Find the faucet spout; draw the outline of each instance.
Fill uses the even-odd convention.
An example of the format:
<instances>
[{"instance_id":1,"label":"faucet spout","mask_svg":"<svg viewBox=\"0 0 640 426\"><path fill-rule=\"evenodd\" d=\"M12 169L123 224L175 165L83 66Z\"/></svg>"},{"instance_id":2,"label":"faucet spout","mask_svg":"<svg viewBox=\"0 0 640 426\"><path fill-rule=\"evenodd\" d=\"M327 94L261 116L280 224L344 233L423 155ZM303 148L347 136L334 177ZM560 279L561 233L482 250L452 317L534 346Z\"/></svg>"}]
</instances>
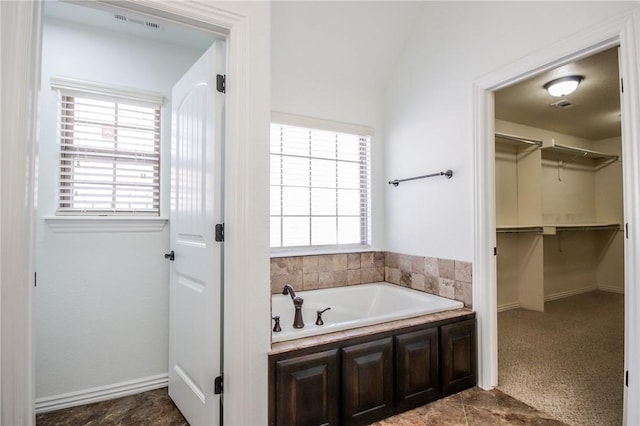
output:
<instances>
[{"instance_id":1,"label":"faucet spout","mask_svg":"<svg viewBox=\"0 0 640 426\"><path fill-rule=\"evenodd\" d=\"M282 294L285 295L289 294L290 295L292 300L295 300L296 297L295 292L292 286L288 284L286 284L283 289Z\"/></svg>"}]
</instances>

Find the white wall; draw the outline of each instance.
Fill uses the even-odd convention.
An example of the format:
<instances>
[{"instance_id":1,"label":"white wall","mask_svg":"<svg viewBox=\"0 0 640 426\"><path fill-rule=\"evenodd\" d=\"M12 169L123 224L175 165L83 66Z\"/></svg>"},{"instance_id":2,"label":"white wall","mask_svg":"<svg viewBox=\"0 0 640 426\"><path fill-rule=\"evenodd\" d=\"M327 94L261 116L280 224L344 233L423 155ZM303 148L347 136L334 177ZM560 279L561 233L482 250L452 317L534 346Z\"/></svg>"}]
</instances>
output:
<instances>
[{"instance_id":1,"label":"white wall","mask_svg":"<svg viewBox=\"0 0 640 426\"><path fill-rule=\"evenodd\" d=\"M473 82L482 76L588 27L636 6L638 2L553 2L554 13L549 13L549 4L544 2L428 2L406 47L386 92L385 105L386 173L390 176L402 174L419 175L451 168L455 174L451 180L436 178L386 189L386 233L387 249L410 254L470 261L473 257Z\"/></svg>"},{"instance_id":2,"label":"white wall","mask_svg":"<svg viewBox=\"0 0 640 426\"><path fill-rule=\"evenodd\" d=\"M36 399L168 373L168 263L162 256L169 249L168 224L161 231L145 232L57 232L42 218L54 216L56 207L56 155L57 94L50 89L50 77L65 76L164 93L166 99L163 115L162 176L168 177L169 153L170 97L172 85L202 53L194 50L89 28L67 22L50 19L44 24L42 87L40 103L39 164L36 255L37 285L34 293L36 359ZM162 215L167 216L168 197L164 197ZM163 188L163 195L167 194L167 184Z\"/></svg>"},{"instance_id":3,"label":"white wall","mask_svg":"<svg viewBox=\"0 0 640 426\"><path fill-rule=\"evenodd\" d=\"M399 47L405 44L422 5L418 2L381 2L361 1L315 2L273 2L271 18L272 49L271 108L275 111L371 127L375 131L372 140L372 242L375 249L384 250L384 192L388 179L384 172L383 94L400 52Z\"/></svg>"}]
</instances>

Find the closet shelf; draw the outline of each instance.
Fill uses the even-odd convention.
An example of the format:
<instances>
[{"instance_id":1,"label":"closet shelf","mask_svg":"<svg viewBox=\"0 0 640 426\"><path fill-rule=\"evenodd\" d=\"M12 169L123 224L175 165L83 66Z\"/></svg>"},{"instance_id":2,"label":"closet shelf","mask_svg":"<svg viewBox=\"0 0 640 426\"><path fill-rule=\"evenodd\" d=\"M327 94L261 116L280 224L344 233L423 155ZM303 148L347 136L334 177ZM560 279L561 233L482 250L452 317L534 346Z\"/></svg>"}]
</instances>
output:
<instances>
[{"instance_id":1,"label":"closet shelf","mask_svg":"<svg viewBox=\"0 0 640 426\"><path fill-rule=\"evenodd\" d=\"M600 168L618 161L619 157L618 155L610 154L587 149L560 144L557 143L552 139L550 144L542 146L542 152L551 158L559 160L566 160L565 165L577 159L591 159L597 161L597 167Z\"/></svg>"},{"instance_id":2,"label":"closet shelf","mask_svg":"<svg viewBox=\"0 0 640 426\"><path fill-rule=\"evenodd\" d=\"M502 142L506 142L512 145L519 145L541 147L543 146L543 140L537 140L519 136L499 132L495 132L496 143L499 139Z\"/></svg>"},{"instance_id":3,"label":"closet shelf","mask_svg":"<svg viewBox=\"0 0 640 426\"><path fill-rule=\"evenodd\" d=\"M500 226L496 226L496 232L499 233L543 233L543 227L539 225L512 225L502 226L498 225Z\"/></svg>"},{"instance_id":4,"label":"closet shelf","mask_svg":"<svg viewBox=\"0 0 640 426\"><path fill-rule=\"evenodd\" d=\"M609 230L613 230L617 231L621 229L621 225L609 223L605 224L595 223L588 224L563 224L543 225L544 230L543 235L555 235L559 232L570 231L592 231Z\"/></svg>"}]
</instances>

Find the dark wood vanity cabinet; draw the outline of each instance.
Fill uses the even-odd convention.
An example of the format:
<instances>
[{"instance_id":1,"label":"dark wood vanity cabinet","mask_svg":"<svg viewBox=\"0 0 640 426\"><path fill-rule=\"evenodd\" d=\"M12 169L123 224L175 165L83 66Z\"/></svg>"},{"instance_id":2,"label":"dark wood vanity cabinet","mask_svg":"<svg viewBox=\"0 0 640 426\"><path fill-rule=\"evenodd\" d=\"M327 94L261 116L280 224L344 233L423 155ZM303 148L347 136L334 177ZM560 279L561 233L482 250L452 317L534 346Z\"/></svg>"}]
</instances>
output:
<instances>
[{"instance_id":1,"label":"dark wood vanity cabinet","mask_svg":"<svg viewBox=\"0 0 640 426\"><path fill-rule=\"evenodd\" d=\"M351 425L368 424L378 419L394 414L393 357L393 342L392 337L382 339L342 348L342 386L343 396L342 400L343 420L343 425Z\"/></svg>"},{"instance_id":2,"label":"dark wood vanity cabinet","mask_svg":"<svg viewBox=\"0 0 640 426\"><path fill-rule=\"evenodd\" d=\"M277 361L275 365L276 373L276 392L278 396L277 407L278 416L275 424L281 426L306 425L339 425L339 399L340 391L339 387L338 348L318 353Z\"/></svg>"},{"instance_id":3,"label":"dark wood vanity cabinet","mask_svg":"<svg viewBox=\"0 0 640 426\"><path fill-rule=\"evenodd\" d=\"M474 386L476 382L476 314L470 313L459 317L391 330L380 333L269 355L269 424L294 426L343 425L359 425L368 424Z\"/></svg>"},{"instance_id":4,"label":"dark wood vanity cabinet","mask_svg":"<svg viewBox=\"0 0 640 426\"><path fill-rule=\"evenodd\" d=\"M440 328L442 348L442 390L443 396L449 395L476 385L477 370L476 351L476 319L469 319L471 320L462 321L441 326Z\"/></svg>"},{"instance_id":5,"label":"dark wood vanity cabinet","mask_svg":"<svg viewBox=\"0 0 640 426\"><path fill-rule=\"evenodd\" d=\"M396 404L399 412L425 404L438 398L440 394L439 355L438 327L427 329L395 336L396 348Z\"/></svg>"}]
</instances>

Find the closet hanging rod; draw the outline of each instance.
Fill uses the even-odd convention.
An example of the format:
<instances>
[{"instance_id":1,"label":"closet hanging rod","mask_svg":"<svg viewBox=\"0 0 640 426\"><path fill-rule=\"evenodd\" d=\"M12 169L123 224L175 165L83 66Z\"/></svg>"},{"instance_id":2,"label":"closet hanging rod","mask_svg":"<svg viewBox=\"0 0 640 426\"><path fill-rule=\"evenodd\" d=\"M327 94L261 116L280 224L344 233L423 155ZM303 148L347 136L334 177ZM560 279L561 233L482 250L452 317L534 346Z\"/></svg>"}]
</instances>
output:
<instances>
[{"instance_id":1,"label":"closet hanging rod","mask_svg":"<svg viewBox=\"0 0 640 426\"><path fill-rule=\"evenodd\" d=\"M499 137L500 138L508 140L537 146L542 147L543 143L543 141L539 140L531 139L514 135L499 132L495 132L495 136Z\"/></svg>"},{"instance_id":2,"label":"closet hanging rod","mask_svg":"<svg viewBox=\"0 0 640 426\"><path fill-rule=\"evenodd\" d=\"M396 187L402 182L410 181L415 180L433 177L438 176L445 176L449 179L453 176L453 172L449 169L444 172L439 172L426 175L418 176L409 178L401 179L396 179L387 183L394 185L392 186Z\"/></svg>"}]
</instances>

